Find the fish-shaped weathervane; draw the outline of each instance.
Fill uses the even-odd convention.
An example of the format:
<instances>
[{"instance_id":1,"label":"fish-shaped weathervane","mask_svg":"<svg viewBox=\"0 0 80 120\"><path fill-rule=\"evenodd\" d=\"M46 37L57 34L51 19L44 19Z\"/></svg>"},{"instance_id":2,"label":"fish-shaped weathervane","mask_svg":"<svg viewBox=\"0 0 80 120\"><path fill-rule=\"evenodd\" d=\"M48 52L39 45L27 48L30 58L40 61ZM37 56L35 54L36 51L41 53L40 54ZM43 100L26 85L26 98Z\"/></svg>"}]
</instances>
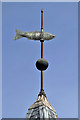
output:
<instances>
[{"instance_id":1,"label":"fish-shaped weathervane","mask_svg":"<svg viewBox=\"0 0 80 120\"><path fill-rule=\"evenodd\" d=\"M23 37L26 37L27 39L34 40L44 41L45 40L50 40L54 38L56 36L52 34L47 32L43 32L43 10L41 10L41 31L25 32L22 32L16 29L15 30L15 40L19 39Z\"/></svg>"},{"instance_id":2,"label":"fish-shaped weathervane","mask_svg":"<svg viewBox=\"0 0 80 120\"><path fill-rule=\"evenodd\" d=\"M54 38L56 36L52 34L47 32L34 31L32 32L22 32L16 29L15 30L15 40L19 39L23 37L26 37L27 39L34 40L50 40Z\"/></svg>"}]
</instances>

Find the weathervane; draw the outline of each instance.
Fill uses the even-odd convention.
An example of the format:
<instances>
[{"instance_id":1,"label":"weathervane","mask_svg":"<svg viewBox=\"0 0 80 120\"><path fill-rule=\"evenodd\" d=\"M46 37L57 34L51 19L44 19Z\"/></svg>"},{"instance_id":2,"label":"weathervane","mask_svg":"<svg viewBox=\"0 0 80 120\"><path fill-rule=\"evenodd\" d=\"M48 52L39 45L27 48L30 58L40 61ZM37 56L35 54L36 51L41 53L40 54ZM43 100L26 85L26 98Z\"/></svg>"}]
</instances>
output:
<instances>
[{"instance_id":1,"label":"weathervane","mask_svg":"<svg viewBox=\"0 0 80 120\"><path fill-rule=\"evenodd\" d=\"M41 71L41 90L39 94L39 96L43 96L42 95L46 96L45 92L44 94L43 85L43 71L47 69L48 65L47 59L46 61L43 57L43 43L44 41L53 39L53 38L56 36L52 34L47 32L43 32L43 8L41 11L41 31L27 32L22 32L16 29L15 30L15 40L19 39L23 37L25 37L30 40L35 40L36 41L37 40L41 42L41 58L37 60L36 65L37 69Z\"/></svg>"}]
</instances>

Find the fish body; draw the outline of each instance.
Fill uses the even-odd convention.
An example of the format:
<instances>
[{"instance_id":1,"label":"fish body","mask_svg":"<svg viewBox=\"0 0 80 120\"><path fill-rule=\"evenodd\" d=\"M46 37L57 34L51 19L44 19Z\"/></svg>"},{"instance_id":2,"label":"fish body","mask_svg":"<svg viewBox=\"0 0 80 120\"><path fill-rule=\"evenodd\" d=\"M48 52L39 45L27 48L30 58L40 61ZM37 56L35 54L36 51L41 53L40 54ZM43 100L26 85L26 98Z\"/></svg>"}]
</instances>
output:
<instances>
[{"instance_id":1,"label":"fish body","mask_svg":"<svg viewBox=\"0 0 80 120\"><path fill-rule=\"evenodd\" d=\"M36 40L50 40L54 38L56 36L52 34L47 32L34 31L32 32L22 32L16 29L15 30L15 40L19 39L23 37L26 37L27 39Z\"/></svg>"}]
</instances>

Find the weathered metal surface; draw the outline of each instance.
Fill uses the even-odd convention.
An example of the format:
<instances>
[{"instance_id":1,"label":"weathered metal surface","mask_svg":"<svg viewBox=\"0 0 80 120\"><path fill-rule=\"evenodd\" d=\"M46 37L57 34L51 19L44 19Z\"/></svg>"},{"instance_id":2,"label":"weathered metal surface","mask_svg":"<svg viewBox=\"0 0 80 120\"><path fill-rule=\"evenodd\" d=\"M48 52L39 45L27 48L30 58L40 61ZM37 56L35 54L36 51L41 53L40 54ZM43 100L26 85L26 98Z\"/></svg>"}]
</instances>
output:
<instances>
[{"instance_id":1,"label":"weathered metal surface","mask_svg":"<svg viewBox=\"0 0 80 120\"><path fill-rule=\"evenodd\" d=\"M26 114L26 118L31 118L29 119L34 118L56 118L57 120L57 115L55 110L51 105L48 100L43 94L42 96L38 96L37 100L33 103L35 104L32 104L30 108L28 109L28 113Z\"/></svg>"},{"instance_id":2,"label":"weathered metal surface","mask_svg":"<svg viewBox=\"0 0 80 120\"><path fill-rule=\"evenodd\" d=\"M41 58L37 60L36 65L37 69L40 70L46 70L48 66L48 64L47 60L43 59L45 58Z\"/></svg>"},{"instance_id":3,"label":"weathered metal surface","mask_svg":"<svg viewBox=\"0 0 80 120\"><path fill-rule=\"evenodd\" d=\"M15 40L19 39L23 37L25 37L32 40L41 40L39 41L44 40L50 40L54 38L56 36L52 34L47 32L33 31L35 32L22 32L16 29L15 30Z\"/></svg>"},{"instance_id":4,"label":"weathered metal surface","mask_svg":"<svg viewBox=\"0 0 80 120\"><path fill-rule=\"evenodd\" d=\"M40 96L44 95L46 98L46 95L44 91L42 86L43 84L42 80L41 83L41 89L39 94L37 95Z\"/></svg>"}]
</instances>

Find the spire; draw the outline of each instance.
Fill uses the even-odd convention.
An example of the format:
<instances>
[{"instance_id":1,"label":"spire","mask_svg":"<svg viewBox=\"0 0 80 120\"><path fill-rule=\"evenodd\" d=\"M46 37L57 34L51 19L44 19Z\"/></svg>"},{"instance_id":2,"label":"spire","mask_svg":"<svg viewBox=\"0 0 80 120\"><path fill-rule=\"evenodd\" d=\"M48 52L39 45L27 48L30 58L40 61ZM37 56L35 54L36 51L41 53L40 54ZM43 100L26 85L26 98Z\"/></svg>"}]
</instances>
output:
<instances>
[{"instance_id":1,"label":"spire","mask_svg":"<svg viewBox=\"0 0 80 120\"><path fill-rule=\"evenodd\" d=\"M41 71L41 87L39 95L38 93L38 97L37 100L33 103L35 104L32 104L30 108L28 110L28 114L27 112L26 118L30 118L29 120L32 118L57 118L56 112L52 106L50 104L47 98L43 88L43 71L47 69L48 68L48 64L47 60L43 58L43 45L44 41L53 39L55 36L53 34L45 32L43 32L43 8L41 11L41 31L27 32L22 32L16 29L15 30L15 40L17 40L23 37L25 37L31 40L31 39L34 40L39 40L41 44L41 58L37 60L36 65L37 69Z\"/></svg>"},{"instance_id":2,"label":"spire","mask_svg":"<svg viewBox=\"0 0 80 120\"><path fill-rule=\"evenodd\" d=\"M43 118L45 120L47 118L52 118L54 120L54 118L57 120L57 115L55 110L51 105L48 100L43 94L42 96L38 96L37 100L33 103L35 104L32 104L28 110L28 113L26 114L26 118L30 119L28 120L38 118Z\"/></svg>"},{"instance_id":3,"label":"spire","mask_svg":"<svg viewBox=\"0 0 80 120\"><path fill-rule=\"evenodd\" d=\"M53 118L57 119L57 115L55 109L52 107L47 98L43 88L43 71L47 69L48 68L48 64L47 59L46 61L43 57L43 47L44 39L42 39L40 40L41 44L41 58L37 60L36 65L37 69L41 71L41 89L39 95L38 93L38 97L37 100L33 103L35 104L32 104L28 110L28 113L26 114L26 118L32 119L32 118L36 119L34 118L45 118L43 119L47 118L51 118L55 119ZM41 32L43 36L43 8L41 11Z\"/></svg>"}]
</instances>

